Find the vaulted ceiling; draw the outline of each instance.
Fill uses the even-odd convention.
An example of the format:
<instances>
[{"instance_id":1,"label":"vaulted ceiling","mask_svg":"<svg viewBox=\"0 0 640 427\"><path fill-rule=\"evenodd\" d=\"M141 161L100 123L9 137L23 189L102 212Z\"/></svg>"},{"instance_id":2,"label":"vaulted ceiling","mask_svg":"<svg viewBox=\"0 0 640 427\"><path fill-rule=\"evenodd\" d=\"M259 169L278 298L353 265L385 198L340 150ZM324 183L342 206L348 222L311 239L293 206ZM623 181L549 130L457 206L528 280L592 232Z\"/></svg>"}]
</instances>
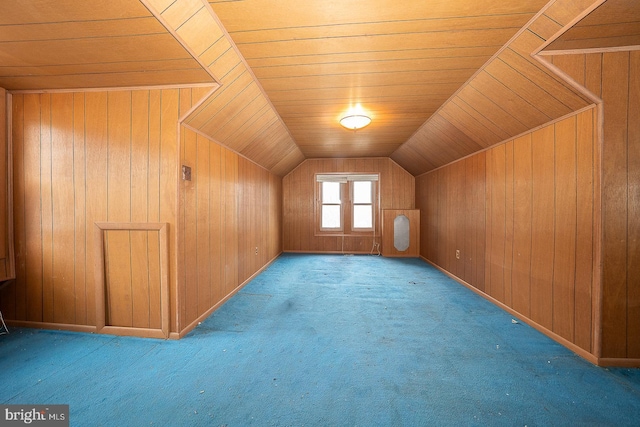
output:
<instances>
[{"instance_id":1,"label":"vaulted ceiling","mask_svg":"<svg viewBox=\"0 0 640 427\"><path fill-rule=\"evenodd\" d=\"M432 0L347 0L337 1L260 0L25 0L0 3L0 86L10 90L58 90L161 86L207 86L212 90L182 124L226 146L279 175L285 175L307 157L390 157L416 176L592 104L593 100L548 68L540 57L575 50L640 44L640 2L633 0L522 0ZM340 127L339 118L358 103L372 119L371 125L355 132Z\"/></svg>"}]
</instances>

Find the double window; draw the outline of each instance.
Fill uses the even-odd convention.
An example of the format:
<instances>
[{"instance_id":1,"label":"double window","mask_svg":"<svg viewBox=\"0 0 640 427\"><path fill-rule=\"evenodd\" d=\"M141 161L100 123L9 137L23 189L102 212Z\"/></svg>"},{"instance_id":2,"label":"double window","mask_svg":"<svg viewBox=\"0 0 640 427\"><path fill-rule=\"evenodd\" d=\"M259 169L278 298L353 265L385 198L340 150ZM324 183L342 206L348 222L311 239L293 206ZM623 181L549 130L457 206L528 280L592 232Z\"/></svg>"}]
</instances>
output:
<instances>
[{"instance_id":1,"label":"double window","mask_svg":"<svg viewBox=\"0 0 640 427\"><path fill-rule=\"evenodd\" d=\"M376 199L378 174L316 174L318 200L316 214L320 233L352 233L374 231L377 212Z\"/></svg>"}]
</instances>

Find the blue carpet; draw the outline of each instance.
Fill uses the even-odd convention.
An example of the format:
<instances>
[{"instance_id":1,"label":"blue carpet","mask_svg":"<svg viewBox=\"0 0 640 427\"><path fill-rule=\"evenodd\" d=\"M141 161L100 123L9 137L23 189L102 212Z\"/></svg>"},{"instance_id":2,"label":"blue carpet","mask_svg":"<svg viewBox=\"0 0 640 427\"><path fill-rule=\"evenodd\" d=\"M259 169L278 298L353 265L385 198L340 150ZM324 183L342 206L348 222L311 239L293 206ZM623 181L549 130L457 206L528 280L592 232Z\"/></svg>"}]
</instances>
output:
<instances>
[{"instance_id":1,"label":"blue carpet","mask_svg":"<svg viewBox=\"0 0 640 427\"><path fill-rule=\"evenodd\" d=\"M4 404L70 404L71 426L407 426L464 425L546 426L551 425L634 426L640 425L640 370L597 368L523 323L514 323L511 316L418 259L392 259L368 256L313 255L284 254L183 340L168 341L13 328L11 335L0 336L0 401Z\"/></svg>"}]
</instances>

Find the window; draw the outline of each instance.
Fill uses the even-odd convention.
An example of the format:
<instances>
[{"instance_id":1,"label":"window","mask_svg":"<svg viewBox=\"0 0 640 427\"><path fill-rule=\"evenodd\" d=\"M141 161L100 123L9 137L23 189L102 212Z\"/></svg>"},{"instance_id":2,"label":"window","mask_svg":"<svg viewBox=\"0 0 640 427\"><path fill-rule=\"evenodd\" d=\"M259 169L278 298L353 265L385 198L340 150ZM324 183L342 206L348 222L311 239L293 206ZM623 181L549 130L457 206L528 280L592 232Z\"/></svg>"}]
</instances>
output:
<instances>
[{"instance_id":1,"label":"window","mask_svg":"<svg viewBox=\"0 0 640 427\"><path fill-rule=\"evenodd\" d=\"M353 212L352 225L353 229L364 229L371 230L373 227L373 185L372 181L352 181L351 183L353 207Z\"/></svg>"},{"instance_id":2,"label":"window","mask_svg":"<svg viewBox=\"0 0 640 427\"><path fill-rule=\"evenodd\" d=\"M323 233L331 233L348 234L374 231L376 222L376 194L378 175L374 174L316 174L318 203L316 211L316 216L318 220L318 232Z\"/></svg>"},{"instance_id":3,"label":"window","mask_svg":"<svg viewBox=\"0 0 640 427\"><path fill-rule=\"evenodd\" d=\"M341 219L342 215L341 192L341 182L322 182L321 196L322 200L321 213L321 229L342 230L342 223Z\"/></svg>"}]
</instances>

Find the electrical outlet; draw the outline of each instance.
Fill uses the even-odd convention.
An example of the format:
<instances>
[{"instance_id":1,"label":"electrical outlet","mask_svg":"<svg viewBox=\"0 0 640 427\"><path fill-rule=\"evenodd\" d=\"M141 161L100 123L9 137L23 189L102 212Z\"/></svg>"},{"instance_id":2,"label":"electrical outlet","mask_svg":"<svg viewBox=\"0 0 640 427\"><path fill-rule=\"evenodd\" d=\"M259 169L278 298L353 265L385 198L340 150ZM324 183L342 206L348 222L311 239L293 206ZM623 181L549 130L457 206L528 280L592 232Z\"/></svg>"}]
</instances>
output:
<instances>
[{"instance_id":1,"label":"electrical outlet","mask_svg":"<svg viewBox=\"0 0 640 427\"><path fill-rule=\"evenodd\" d=\"M258 247L255 247L255 255L258 255Z\"/></svg>"},{"instance_id":2,"label":"electrical outlet","mask_svg":"<svg viewBox=\"0 0 640 427\"><path fill-rule=\"evenodd\" d=\"M460 250L457 250L455 251L456 259L460 259Z\"/></svg>"}]
</instances>

